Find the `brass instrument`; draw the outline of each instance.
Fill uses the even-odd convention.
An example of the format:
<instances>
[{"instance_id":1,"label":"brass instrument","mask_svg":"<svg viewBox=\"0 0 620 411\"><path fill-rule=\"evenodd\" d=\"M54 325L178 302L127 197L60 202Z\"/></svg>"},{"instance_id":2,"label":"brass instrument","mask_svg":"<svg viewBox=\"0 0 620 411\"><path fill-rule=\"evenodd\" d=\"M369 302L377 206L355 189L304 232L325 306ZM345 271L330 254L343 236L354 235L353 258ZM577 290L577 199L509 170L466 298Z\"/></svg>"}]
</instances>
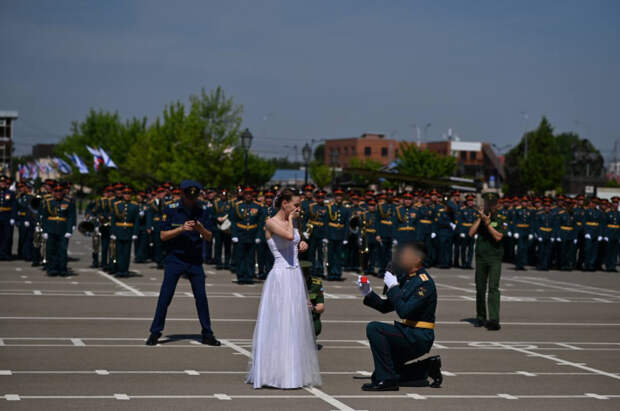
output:
<instances>
[{"instance_id":1,"label":"brass instrument","mask_svg":"<svg viewBox=\"0 0 620 411\"><path fill-rule=\"evenodd\" d=\"M351 217L349 221L349 234L352 235L359 235L362 224L362 218L361 216L356 214Z\"/></svg>"},{"instance_id":2,"label":"brass instrument","mask_svg":"<svg viewBox=\"0 0 620 411\"><path fill-rule=\"evenodd\" d=\"M369 250L367 238L367 226L366 215L362 215L360 218L361 224L360 228L359 247L359 252L360 272L363 273L367 263L365 259L369 258Z\"/></svg>"},{"instance_id":3,"label":"brass instrument","mask_svg":"<svg viewBox=\"0 0 620 411\"><path fill-rule=\"evenodd\" d=\"M42 201L42 196L38 194L34 196L33 196L30 201L30 206L32 210L37 211L38 211L41 205Z\"/></svg>"},{"instance_id":4,"label":"brass instrument","mask_svg":"<svg viewBox=\"0 0 620 411\"><path fill-rule=\"evenodd\" d=\"M111 258L112 264L116 265L115 264L117 263L116 250L116 240L111 238L110 240L109 247L109 253Z\"/></svg>"}]
</instances>

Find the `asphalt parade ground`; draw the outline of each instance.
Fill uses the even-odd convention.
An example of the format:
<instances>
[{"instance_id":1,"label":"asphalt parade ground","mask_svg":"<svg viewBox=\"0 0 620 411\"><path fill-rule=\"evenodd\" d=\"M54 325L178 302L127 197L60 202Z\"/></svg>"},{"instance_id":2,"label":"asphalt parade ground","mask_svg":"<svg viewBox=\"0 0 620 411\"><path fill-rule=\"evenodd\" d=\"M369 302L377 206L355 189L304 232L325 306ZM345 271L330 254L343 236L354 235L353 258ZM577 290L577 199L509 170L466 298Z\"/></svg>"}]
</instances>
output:
<instances>
[{"instance_id":1,"label":"asphalt parade ground","mask_svg":"<svg viewBox=\"0 0 620 411\"><path fill-rule=\"evenodd\" d=\"M398 410L402 409L515 410L531 409L560 410L618 410L620 406L620 275L608 273L513 271L506 265L502 275L502 331L494 332L472 327L465 319L474 315L473 270L430 270L438 286L439 299L436 341L430 354L442 355L444 379L442 388L401 388L399 392L367 393L359 390L374 367L365 336L365 324L371 320L394 321L395 314L383 315L363 306L350 272L345 282L326 282L326 310L320 342L324 347L319 353L323 383L322 387L294 390L254 389L244 383L261 285L237 285L229 271L217 271L207 265L207 290L215 335L224 343L220 348L198 344L200 329L188 280L181 280L169 312L162 343L155 347L144 346L163 273L151 264L132 264L133 277L119 280L90 267L90 242L78 233L70 242L72 276L67 278L47 278L41 270L21 261L0 262L0 409L31 410L250 410ZM377 291L384 287L380 279L370 279Z\"/></svg>"}]
</instances>

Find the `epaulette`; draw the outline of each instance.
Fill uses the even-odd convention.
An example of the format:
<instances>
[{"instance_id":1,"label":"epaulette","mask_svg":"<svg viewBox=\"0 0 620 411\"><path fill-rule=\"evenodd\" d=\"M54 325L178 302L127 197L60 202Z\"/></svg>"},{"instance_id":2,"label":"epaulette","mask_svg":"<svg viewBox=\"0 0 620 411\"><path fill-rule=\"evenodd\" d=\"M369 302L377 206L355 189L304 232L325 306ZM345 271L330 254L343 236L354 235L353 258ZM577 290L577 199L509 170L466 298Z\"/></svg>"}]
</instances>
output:
<instances>
[{"instance_id":1,"label":"epaulette","mask_svg":"<svg viewBox=\"0 0 620 411\"><path fill-rule=\"evenodd\" d=\"M428 275L424 273L423 273L419 275L420 279L422 279L422 281L428 281L429 279Z\"/></svg>"},{"instance_id":2,"label":"epaulette","mask_svg":"<svg viewBox=\"0 0 620 411\"><path fill-rule=\"evenodd\" d=\"M167 202L166 207L171 208L176 208L178 207L178 203L177 201L173 201L168 203Z\"/></svg>"},{"instance_id":3,"label":"epaulette","mask_svg":"<svg viewBox=\"0 0 620 411\"><path fill-rule=\"evenodd\" d=\"M322 285L322 279L317 277L313 277L312 279L312 283L318 285Z\"/></svg>"},{"instance_id":4,"label":"epaulette","mask_svg":"<svg viewBox=\"0 0 620 411\"><path fill-rule=\"evenodd\" d=\"M135 204L133 205L140 206L138 205L140 204L135 201L130 201L131 204Z\"/></svg>"}]
</instances>

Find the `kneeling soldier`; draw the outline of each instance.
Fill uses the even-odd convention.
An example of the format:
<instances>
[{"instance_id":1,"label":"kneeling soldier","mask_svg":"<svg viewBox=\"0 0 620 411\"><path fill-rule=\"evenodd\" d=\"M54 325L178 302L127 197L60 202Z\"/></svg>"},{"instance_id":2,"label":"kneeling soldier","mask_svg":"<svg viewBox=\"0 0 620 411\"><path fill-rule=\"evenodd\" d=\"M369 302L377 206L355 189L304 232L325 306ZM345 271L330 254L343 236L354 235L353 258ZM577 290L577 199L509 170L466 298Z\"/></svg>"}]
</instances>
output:
<instances>
[{"instance_id":1,"label":"kneeling soldier","mask_svg":"<svg viewBox=\"0 0 620 411\"><path fill-rule=\"evenodd\" d=\"M358 286L364 298L364 304L382 313L396 312L402 320L391 325L374 321L367 325L367 334L374 361L375 368L371 382L362 386L363 391L396 391L401 386L418 386L429 385L426 378L430 376L433 380L432 387L440 387L442 379L440 368L441 364L438 356L410 364L406 363L429 352L434 342L434 327L437 296L434 282L423 266L425 255L422 244L406 244L400 248L397 261L400 270L403 274L399 279L391 272L389 267L384 276L384 280L387 299L383 299L373 292L368 282L363 283L358 280Z\"/></svg>"}]
</instances>

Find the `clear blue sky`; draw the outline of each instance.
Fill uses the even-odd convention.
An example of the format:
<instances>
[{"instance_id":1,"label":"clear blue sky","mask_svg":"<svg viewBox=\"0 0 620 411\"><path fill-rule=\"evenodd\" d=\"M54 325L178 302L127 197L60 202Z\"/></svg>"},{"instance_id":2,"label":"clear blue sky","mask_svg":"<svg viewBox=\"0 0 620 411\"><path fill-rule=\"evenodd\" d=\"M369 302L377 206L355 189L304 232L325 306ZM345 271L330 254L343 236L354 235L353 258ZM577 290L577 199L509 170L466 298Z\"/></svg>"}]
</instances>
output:
<instances>
[{"instance_id":1,"label":"clear blue sky","mask_svg":"<svg viewBox=\"0 0 620 411\"><path fill-rule=\"evenodd\" d=\"M431 123L428 139L437 139L451 127L464 140L483 140L501 145L514 144L526 127L533 128L544 113L558 131L574 130L590 138L606 157L612 156L613 141L620 138L618 123L620 88L620 1L524 1L499 0L481 1L366 1L360 0L314 1L208 0L189 1L149 0L63 1L5 0L0 3L0 109L20 110L16 133L17 153L29 152L32 142L54 142L68 132L71 121L83 119L90 108L118 111L123 117L146 116L153 120L171 100L187 100L188 95L220 85L245 109L244 124L255 133L254 149L266 156L283 155L283 145L301 145L309 139L356 136L365 131L381 131L404 140L415 136L413 125Z\"/></svg>"}]
</instances>

